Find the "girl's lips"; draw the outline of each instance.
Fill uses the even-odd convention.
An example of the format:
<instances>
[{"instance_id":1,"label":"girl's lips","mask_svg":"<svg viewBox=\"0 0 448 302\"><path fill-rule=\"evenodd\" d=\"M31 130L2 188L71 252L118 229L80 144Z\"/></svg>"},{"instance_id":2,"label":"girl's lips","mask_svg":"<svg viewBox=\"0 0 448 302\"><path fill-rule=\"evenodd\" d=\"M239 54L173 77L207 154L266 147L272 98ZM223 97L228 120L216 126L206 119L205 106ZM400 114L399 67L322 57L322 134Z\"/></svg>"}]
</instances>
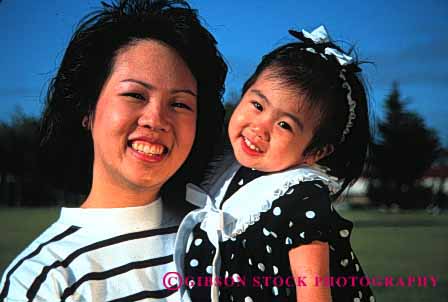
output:
<instances>
[{"instance_id":1,"label":"girl's lips","mask_svg":"<svg viewBox=\"0 0 448 302\"><path fill-rule=\"evenodd\" d=\"M250 148L246 142L246 138L243 136L241 136L240 139L240 144L243 151L247 154L251 156L261 156L263 153L260 151L255 150Z\"/></svg>"}]
</instances>

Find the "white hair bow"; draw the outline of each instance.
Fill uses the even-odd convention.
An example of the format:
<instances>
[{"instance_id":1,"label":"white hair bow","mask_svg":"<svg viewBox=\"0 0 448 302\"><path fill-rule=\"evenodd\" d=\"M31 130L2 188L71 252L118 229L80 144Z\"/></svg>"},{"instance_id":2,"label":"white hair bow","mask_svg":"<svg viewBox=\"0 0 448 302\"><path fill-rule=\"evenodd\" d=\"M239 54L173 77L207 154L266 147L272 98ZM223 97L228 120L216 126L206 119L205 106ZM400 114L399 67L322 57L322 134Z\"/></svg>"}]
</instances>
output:
<instances>
[{"instance_id":1,"label":"white hair bow","mask_svg":"<svg viewBox=\"0 0 448 302\"><path fill-rule=\"evenodd\" d=\"M310 33L304 30L302 30L304 37L312 40L316 44L321 44L330 42L329 34L323 25L316 28ZM341 66L347 65L353 63L353 57L349 56L334 48L326 47L324 51L325 55L333 55L337 60Z\"/></svg>"}]
</instances>

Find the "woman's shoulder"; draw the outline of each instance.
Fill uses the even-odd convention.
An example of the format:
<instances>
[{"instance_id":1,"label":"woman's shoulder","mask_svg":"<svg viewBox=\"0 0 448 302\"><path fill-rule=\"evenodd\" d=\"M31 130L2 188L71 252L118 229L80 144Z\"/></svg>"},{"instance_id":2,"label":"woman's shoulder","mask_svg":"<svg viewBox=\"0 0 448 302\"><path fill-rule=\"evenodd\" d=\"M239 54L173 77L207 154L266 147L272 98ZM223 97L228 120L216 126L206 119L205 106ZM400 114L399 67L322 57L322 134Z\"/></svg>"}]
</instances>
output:
<instances>
[{"instance_id":1,"label":"woman's shoulder","mask_svg":"<svg viewBox=\"0 0 448 302\"><path fill-rule=\"evenodd\" d=\"M35 239L12 261L3 274L0 287L0 300L6 298L12 301L21 301L27 300L27 295L32 295L34 289L38 289L40 295L49 301L61 297L57 295L61 289L67 285L65 279L62 274L56 270L51 270L48 278L41 280L37 278L43 274L45 268L52 265L62 257L61 250L58 246L64 239L78 231L79 227L65 225L58 220L47 228L44 232Z\"/></svg>"}]
</instances>

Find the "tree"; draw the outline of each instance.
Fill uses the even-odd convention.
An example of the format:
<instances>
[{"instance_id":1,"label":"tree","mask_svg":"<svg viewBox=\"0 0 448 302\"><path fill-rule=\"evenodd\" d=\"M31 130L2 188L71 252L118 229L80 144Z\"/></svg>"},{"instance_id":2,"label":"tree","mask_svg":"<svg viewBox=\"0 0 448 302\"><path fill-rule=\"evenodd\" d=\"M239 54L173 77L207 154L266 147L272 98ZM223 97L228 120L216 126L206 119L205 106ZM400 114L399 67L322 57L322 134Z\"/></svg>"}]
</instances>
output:
<instances>
[{"instance_id":1,"label":"tree","mask_svg":"<svg viewBox=\"0 0 448 302\"><path fill-rule=\"evenodd\" d=\"M240 99L240 95L237 91L233 90L231 90L228 94L224 101L225 115L225 125L228 125L229 120Z\"/></svg>"},{"instance_id":2,"label":"tree","mask_svg":"<svg viewBox=\"0 0 448 302\"><path fill-rule=\"evenodd\" d=\"M19 105L13 112L10 123L0 122L0 174L1 178L0 185L0 194L3 202L13 206L28 205L34 205L41 202L45 193L42 186L44 180L40 177L38 169L39 127L39 123L38 118L26 115L23 111ZM8 183L7 179L13 181Z\"/></svg>"},{"instance_id":3,"label":"tree","mask_svg":"<svg viewBox=\"0 0 448 302\"><path fill-rule=\"evenodd\" d=\"M375 180L370 183L369 194L374 203L379 204L384 203L388 204L395 203L404 208L424 206L430 202L430 191L420 186L418 182L437 157L440 151L440 143L435 131L427 127L423 119L415 112L406 109L407 102L402 99L399 91L398 84L394 83L390 94L385 101L386 117L379 123L378 127L380 138L374 145L371 159L372 171Z\"/></svg>"}]
</instances>

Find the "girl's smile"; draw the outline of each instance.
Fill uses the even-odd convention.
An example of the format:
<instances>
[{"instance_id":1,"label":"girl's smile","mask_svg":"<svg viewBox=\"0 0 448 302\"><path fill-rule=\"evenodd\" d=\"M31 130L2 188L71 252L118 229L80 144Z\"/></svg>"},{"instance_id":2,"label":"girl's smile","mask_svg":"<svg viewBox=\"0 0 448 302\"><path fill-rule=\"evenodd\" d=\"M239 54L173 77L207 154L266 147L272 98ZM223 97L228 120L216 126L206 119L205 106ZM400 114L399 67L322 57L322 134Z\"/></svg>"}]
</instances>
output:
<instances>
[{"instance_id":1,"label":"girl's smile","mask_svg":"<svg viewBox=\"0 0 448 302\"><path fill-rule=\"evenodd\" d=\"M229 136L236 158L241 165L266 172L280 171L304 163L311 164L315 162L315 157L302 154L313 137L317 119L314 111L309 109L302 100L300 94L290 89L285 89L285 85L272 76L272 71L268 70L262 73L251 87L246 91L234 112L229 123Z\"/></svg>"}]
</instances>

